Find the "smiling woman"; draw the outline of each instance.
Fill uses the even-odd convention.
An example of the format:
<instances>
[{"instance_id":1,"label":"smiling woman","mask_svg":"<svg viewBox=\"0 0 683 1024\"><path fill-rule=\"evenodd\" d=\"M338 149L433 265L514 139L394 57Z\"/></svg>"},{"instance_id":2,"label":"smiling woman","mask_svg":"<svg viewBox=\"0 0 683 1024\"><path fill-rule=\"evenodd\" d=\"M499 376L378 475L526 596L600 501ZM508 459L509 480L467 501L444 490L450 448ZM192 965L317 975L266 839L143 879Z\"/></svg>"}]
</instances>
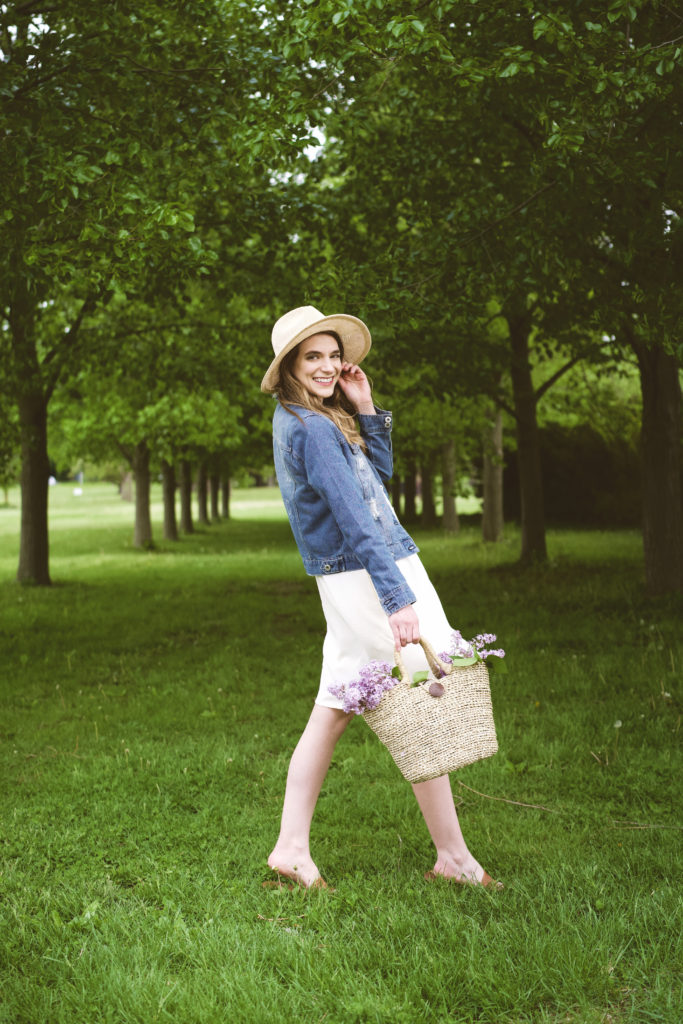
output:
<instances>
[{"instance_id":1,"label":"smiling woman","mask_svg":"<svg viewBox=\"0 0 683 1024\"><path fill-rule=\"evenodd\" d=\"M439 649L447 649L453 632L419 557L417 545L401 526L384 489L392 474L391 413L374 405L369 379L358 365L370 349L370 332L360 320L346 315L326 316L310 305L288 312L275 325L272 336L274 358L261 384L262 390L274 393L278 400L273 419L274 462L283 499L306 572L316 578L327 626L320 683L311 716L290 761L280 832L267 864L279 876L264 884L327 888L310 853L309 833L316 802L336 744L351 720L339 691L373 661L390 662L399 647L409 672L428 667L419 643L422 630ZM436 865L424 875L429 881L440 875L461 884L498 887L469 851L459 825L447 773L412 785L437 851Z\"/></svg>"}]
</instances>

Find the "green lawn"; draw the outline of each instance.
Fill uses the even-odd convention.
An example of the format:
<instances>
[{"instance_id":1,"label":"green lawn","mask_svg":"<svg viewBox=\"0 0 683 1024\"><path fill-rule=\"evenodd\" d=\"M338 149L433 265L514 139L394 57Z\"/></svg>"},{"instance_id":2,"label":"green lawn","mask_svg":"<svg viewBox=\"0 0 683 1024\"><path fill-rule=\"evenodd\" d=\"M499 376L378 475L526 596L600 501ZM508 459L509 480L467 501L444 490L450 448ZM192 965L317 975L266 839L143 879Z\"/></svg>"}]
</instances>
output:
<instances>
[{"instance_id":1,"label":"green lawn","mask_svg":"<svg viewBox=\"0 0 683 1024\"><path fill-rule=\"evenodd\" d=\"M483 545L472 526L456 537L414 533L452 621L464 633L495 631L508 652L509 674L493 681L500 754L452 776L463 827L474 853L507 888L499 894L423 882L433 851L408 787L363 721L353 722L337 749L314 822L314 855L336 894L262 890L265 860L277 831L287 763L317 690L323 623L315 583L305 576L274 490L235 492L232 519L144 554L131 549L132 511L108 485L86 485L81 497L64 483L51 490L52 589L20 588L15 582L18 520L17 493L0 513L0 620L2 679L0 1023L7 1024L282 1022L520 1024L524 1022L677 1022L683 1018L680 994L680 676L683 657L682 602L643 598L641 538L633 532L550 532L550 565L522 572L516 565L520 538L512 527L500 545Z\"/></svg>"}]
</instances>

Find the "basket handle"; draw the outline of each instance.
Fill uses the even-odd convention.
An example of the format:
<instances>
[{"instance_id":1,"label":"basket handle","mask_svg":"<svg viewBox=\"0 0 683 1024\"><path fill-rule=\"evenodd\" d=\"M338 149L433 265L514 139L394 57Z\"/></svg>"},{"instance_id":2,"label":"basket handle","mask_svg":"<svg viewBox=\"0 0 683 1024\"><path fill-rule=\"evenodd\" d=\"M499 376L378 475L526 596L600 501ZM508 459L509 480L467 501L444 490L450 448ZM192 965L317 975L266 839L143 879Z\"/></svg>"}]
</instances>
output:
<instances>
[{"instance_id":1,"label":"basket handle","mask_svg":"<svg viewBox=\"0 0 683 1024\"><path fill-rule=\"evenodd\" d=\"M431 644L422 636L419 641L422 647L427 659L428 664L435 678L438 679L451 674L453 670L452 665L441 660ZM412 681L406 671L399 649L395 649L394 654L396 667L398 667L401 675L401 682L410 685Z\"/></svg>"}]
</instances>

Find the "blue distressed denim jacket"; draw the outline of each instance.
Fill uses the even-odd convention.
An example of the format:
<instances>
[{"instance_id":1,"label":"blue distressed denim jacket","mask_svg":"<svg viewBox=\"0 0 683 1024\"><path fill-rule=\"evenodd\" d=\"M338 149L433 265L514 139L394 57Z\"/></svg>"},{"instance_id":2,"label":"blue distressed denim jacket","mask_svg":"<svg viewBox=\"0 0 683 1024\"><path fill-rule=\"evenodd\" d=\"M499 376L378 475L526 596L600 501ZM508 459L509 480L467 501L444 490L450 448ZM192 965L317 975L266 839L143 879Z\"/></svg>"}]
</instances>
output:
<instances>
[{"instance_id":1,"label":"blue distressed denim jacket","mask_svg":"<svg viewBox=\"0 0 683 1024\"><path fill-rule=\"evenodd\" d=\"M415 601L415 596L396 564L396 560L418 552L418 547L398 522L382 482L391 478L393 466L391 439L392 414L378 409L375 415L358 415L358 426L367 446L367 456L359 445L349 443L333 422L323 415L297 406L298 419L277 403L273 421L274 460L279 485L295 539L307 573L315 576L365 568L369 573L383 608L388 615Z\"/></svg>"}]
</instances>

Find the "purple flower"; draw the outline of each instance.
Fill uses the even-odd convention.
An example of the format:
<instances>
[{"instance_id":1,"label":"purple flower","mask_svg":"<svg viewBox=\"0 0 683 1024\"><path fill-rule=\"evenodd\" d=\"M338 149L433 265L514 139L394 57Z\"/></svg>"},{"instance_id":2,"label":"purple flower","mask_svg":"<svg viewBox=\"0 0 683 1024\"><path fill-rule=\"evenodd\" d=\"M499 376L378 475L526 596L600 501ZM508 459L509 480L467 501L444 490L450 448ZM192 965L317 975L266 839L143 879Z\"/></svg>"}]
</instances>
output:
<instances>
[{"instance_id":1,"label":"purple flower","mask_svg":"<svg viewBox=\"0 0 683 1024\"><path fill-rule=\"evenodd\" d=\"M451 636L450 649L442 655L444 661L450 662L453 657L473 657L475 653L472 642L464 639L460 631L454 630Z\"/></svg>"},{"instance_id":2,"label":"purple flower","mask_svg":"<svg viewBox=\"0 0 683 1024\"><path fill-rule=\"evenodd\" d=\"M348 713L361 714L378 706L385 691L396 685L399 680L391 675L392 669L387 662L373 661L359 670L358 678L346 684L335 684L329 687L329 691L343 702L343 710Z\"/></svg>"},{"instance_id":3,"label":"purple flower","mask_svg":"<svg viewBox=\"0 0 683 1024\"><path fill-rule=\"evenodd\" d=\"M505 658L505 651L501 649L488 649L488 645L496 642L497 638L495 634L487 633L478 634L471 642L464 639L460 631L454 630L452 634L450 648L447 652L443 652L439 656L442 660L449 662L455 657L471 658L477 656L484 660L491 655L501 658Z\"/></svg>"}]
</instances>

